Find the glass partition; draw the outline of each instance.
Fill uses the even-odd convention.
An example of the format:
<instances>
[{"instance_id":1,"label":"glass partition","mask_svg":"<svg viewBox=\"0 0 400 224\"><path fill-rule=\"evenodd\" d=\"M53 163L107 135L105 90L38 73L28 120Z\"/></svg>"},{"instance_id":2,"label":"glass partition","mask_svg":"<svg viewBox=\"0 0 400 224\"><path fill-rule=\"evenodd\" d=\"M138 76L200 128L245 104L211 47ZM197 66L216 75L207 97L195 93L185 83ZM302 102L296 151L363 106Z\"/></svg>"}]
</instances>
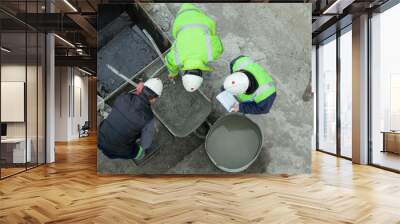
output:
<instances>
[{"instance_id":1,"label":"glass partition","mask_svg":"<svg viewBox=\"0 0 400 224\"><path fill-rule=\"evenodd\" d=\"M1 68L0 79L1 84L0 87L1 92L0 103L1 138L0 151L0 177L1 179L37 166L37 165L45 163L45 61L46 57L45 46L46 42L45 35L39 31L5 14L0 12L0 18L6 18L16 24L11 27L4 24L6 23L0 23L0 41L1 51L0 64ZM16 4L7 5L2 2L0 6L6 6L17 9L19 13L25 12L34 13L43 11L44 1L33 1L31 2L21 1Z\"/></svg>"},{"instance_id":2,"label":"glass partition","mask_svg":"<svg viewBox=\"0 0 400 224\"><path fill-rule=\"evenodd\" d=\"M27 164L28 168L32 167L37 165L37 161L38 153L37 155L38 145L37 137L38 131L38 121L37 116L38 118L38 106L38 89L37 85L38 73L38 68L37 64L38 60L37 51L37 46L38 36L36 32L28 32L27 35L27 49L28 54L27 61L27 96L26 100L27 108L26 106L27 116L27 150L30 151L30 157Z\"/></svg>"},{"instance_id":3,"label":"glass partition","mask_svg":"<svg viewBox=\"0 0 400 224\"><path fill-rule=\"evenodd\" d=\"M2 50L1 63L1 121L3 129L1 144L1 150L2 168L1 173L2 177L6 177L22 171L26 170L26 162L30 160L31 152L26 150L27 141L26 109L26 91L27 87L26 83L27 71L26 61L27 61L26 32L17 32L13 33L1 33L1 44L2 48L8 51Z\"/></svg>"}]
</instances>

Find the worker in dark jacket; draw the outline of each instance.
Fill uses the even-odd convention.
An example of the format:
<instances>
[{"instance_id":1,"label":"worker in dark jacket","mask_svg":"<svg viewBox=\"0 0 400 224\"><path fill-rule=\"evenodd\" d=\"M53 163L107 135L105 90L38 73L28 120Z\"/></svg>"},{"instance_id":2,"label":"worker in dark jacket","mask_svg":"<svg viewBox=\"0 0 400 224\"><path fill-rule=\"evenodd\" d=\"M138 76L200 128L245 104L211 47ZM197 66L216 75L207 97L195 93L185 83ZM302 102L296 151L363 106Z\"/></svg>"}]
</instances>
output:
<instances>
[{"instance_id":1,"label":"worker in dark jacket","mask_svg":"<svg viewBox=\"0 0 400 224\"><path fill-rule=\"evenodd\" d=\"M140 161L144 159L146 154L153 150L151 146L155 129L154 116L150 106L155 103L156 99L161 95L163 86L161 80L157 78L147 80L145 83L139 83L134 94L132 93L127 93L118 97L114 104L111 112L108 117L104 120L100 126L98 140L98 147L104 154L110 158L120 158L133 159L137 161Z\"/></svg>"},{"instance_id":2,"label":"worker in dark jacket","mask_svg":"<svg viewBox=\"0 0 400 224\"><path fill-rule=\"evenodd\" d=\"M276 98L276 88L275 83L270 74L263 68L248 57L246 56L240 56L233 60L230 65L231 74L225 79L223 88L234 95L239 102L231 108L231 112L239 112L247 114L265 114L269 112Z\"/></svg>"}]
</instances>

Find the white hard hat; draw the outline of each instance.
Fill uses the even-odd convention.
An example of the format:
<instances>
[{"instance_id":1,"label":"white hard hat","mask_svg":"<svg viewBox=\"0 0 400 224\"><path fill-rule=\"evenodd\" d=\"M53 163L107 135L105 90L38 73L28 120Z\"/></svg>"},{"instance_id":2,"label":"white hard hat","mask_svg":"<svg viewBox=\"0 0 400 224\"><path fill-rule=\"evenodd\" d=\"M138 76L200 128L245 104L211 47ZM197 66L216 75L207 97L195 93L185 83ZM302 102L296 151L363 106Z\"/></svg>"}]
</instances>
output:
<instances>
[{"instance_id":1,"label":"white hard hat","mask_svg":"<svg viewBox=\"0 0 400 224\"><path fill-rule=\"evenodd\" d=\"M201 76L189 74L185 74L184 76L183 74L182 81L183 85L187 92L193 92L197 90L201 85L203 81L203 79Z\"/></svg>"},{"instance_id":2,"label":"white hard hat","mask_svg":"<svg viewBox=\"0 0 400 224\"><path fill-rule=\"evenodd\" d=\"M152 79L148 79L144 84L144 86L148 87L150 89L159 96L161 96L163 88L163 86L162 81L158 78L150 78Z\"/></svg>"},{"instance_id":3,"label":"white hard hat","mask_svg":"<svg viewBox=\"0 0 400 224\"><path fill-rule=\"evenodd\" d=\"M244 93L245 93L249 86L249 80L247 76L242 72L237 72L233 73L226 78L224 82L224 89L228 91L234 95L238 95Z\"/></svg>"}]
</instances>

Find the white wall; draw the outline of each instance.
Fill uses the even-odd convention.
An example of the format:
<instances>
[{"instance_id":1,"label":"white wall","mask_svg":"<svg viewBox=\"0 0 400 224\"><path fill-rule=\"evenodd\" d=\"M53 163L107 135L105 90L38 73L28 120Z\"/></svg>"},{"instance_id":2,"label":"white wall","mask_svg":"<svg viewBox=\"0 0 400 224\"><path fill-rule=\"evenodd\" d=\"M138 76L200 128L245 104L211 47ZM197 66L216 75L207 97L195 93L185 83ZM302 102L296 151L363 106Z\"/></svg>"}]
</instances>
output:
<instances>
[{"instance_id":1,"label":"white wall","mask_svg":"<svg viewBox=\"0 0 400 224\"><path fill-rule=\"evenodd\" d=\"M39 163L43 163L44 159L45 141L44 137L45 133L44 102L45 98L44 93L45 93L44 86L44 76L41 66L36 67L31 65L25 66L25 64L3 64L1 67L1 81L12 81L25 82L26 86L26 104L22 108L22 112L27 114L26 121L20 122L7 122L7 137L12 138L24 138L26 134L28 139L30 139L32 154L32 161L36 163L36 158L39 158ZM1 108L1 110L10 110L10 108ZM36 156L38 152L39 156Z\"/></svg>"},{"instance_id":2,"label":"white wall","mask_svg":"<svg viewBox=\"0 0 400 224\"><path fill-rule=\"evenodd\" d=\"M79 138L78 125L83 125L88 119L88 78L76 68L68 67L56 67L56 74L55 113L56 124L55 141L67 141Z\"/></svg>"},{"instance_id":3,"label":"white wall","mask_svg":"<svg viewBox=\"0 0 400 224\"><path fill-rule=\"evenodd\" d=\"M11 64L7 65L2 65L1 68L1 80L4 81L18 81L25 82L25 76L26 72L25 69L26 69L25 65ZM25 137L25 122L10 122L12 123L7 123L7 136L10 137ZM8 108L1 108L2 110L6 110Z\"/></svg>"},{"instance_id":4,"label":"white wall","mask_svg":"<svg viewBox=\"0 0 400 224\"><path fill-rule=\"evenodd\" d=\"M2 65L1 68L1 81L12 81L25 82L25 65L11 64L7 65ZM25 122L14 122L10 123L7 123L7 137L15 137L19 138L21 137L25 137ZM7 108L2 108L0 109L4 110Z\"/></svg>"},{"instance_id":5,"label":"white wall","mask_svg":"<svg viewBox=\"0 0 400 224\"><path fill-rule=\"evenodd\" d=\"M68 130L69 104L68 102L69 98L68 94L69 92L68 88L69 88L70 79L67 67L56 67L55 70L55 141L68 141Z\"/></svg>"},{"instance_id":6,"label":"white wall","mask_svg":"<svg viewBox=\"0 0 400 224\"><path fill-rule=\"evenodd\" d=\"M72 111L71 128L72 126L71 134L72 138L78 138L79 136L77 125L83 125L85 121L88 121L88 80L87 76L82 76L82 72L77 75L75 73L79 70L75 70L74 80L73 84L74 88L73 87L74 90L72 98L74 99L74 108L73 106Z\"/></svg>"},{"instance_id":7,"label":"white wall","mask_svg":"<svg viewBox=\"0 0 400 224\"><path fill-rule=\"evenodd\" d=\"M36 80L31 77L36 76L36 66L28 66L16 64L6 64L1 66L1 81L12 81L25 82L26 75L28 76L27 101L27 106L31 108L27 108L28 132L28 138L30 133L30 129L36 130L36 119L37 121L36 109L37 105ZM25 122L7 122L7 133L9 137L25 137ZM7 110L7 108L0 108L3 110ZM43 106L42 104L38 107Z\"/></svg>"}]
</instances>

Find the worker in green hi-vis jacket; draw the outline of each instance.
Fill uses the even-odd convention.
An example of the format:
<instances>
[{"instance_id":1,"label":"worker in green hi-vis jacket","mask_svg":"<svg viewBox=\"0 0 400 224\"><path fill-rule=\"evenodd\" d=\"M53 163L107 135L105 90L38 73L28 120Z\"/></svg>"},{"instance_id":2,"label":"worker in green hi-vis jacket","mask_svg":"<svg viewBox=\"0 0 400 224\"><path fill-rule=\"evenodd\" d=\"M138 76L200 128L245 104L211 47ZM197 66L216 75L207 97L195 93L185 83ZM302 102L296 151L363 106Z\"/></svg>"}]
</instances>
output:
<instances>
[{"instance_id":1,"label":"worker in green hi-vis jacket","mask_svg":"<svg viewBox=\"0 0 400 224\"><path fill-rule=\"evenodd\" d=\"M276 96L276 85L271 75L262 67L257 63L248 57L241 55L232 61L230 65L231 74L225 79L223 88L234 95L239 102L240 103L234 105L231 109L232 112L239 112L247 114L265 114L269 113L274 103Z\"/></svg>"},{"instance_id":2,"label":"worker in green hi-vis jacket","mask_svg":"<svg viewBox=\"0 0 400 224\"><path fill-rule=\"evenodd\" d=\"M170 79L178 77L179 71L182 71L182 82L185 89L189 92L194 92L200 87L203 81L203 73L212 71L212 69L209 65L209 63L215 61L223 53L223 46L221 40L216 34L216 23L202 11L191 3L183 3L175 18L172 30L172 34L175 39L171 49L165 57L166 65L169 71L169 77Z\"/></svg>"}]
</instances>

